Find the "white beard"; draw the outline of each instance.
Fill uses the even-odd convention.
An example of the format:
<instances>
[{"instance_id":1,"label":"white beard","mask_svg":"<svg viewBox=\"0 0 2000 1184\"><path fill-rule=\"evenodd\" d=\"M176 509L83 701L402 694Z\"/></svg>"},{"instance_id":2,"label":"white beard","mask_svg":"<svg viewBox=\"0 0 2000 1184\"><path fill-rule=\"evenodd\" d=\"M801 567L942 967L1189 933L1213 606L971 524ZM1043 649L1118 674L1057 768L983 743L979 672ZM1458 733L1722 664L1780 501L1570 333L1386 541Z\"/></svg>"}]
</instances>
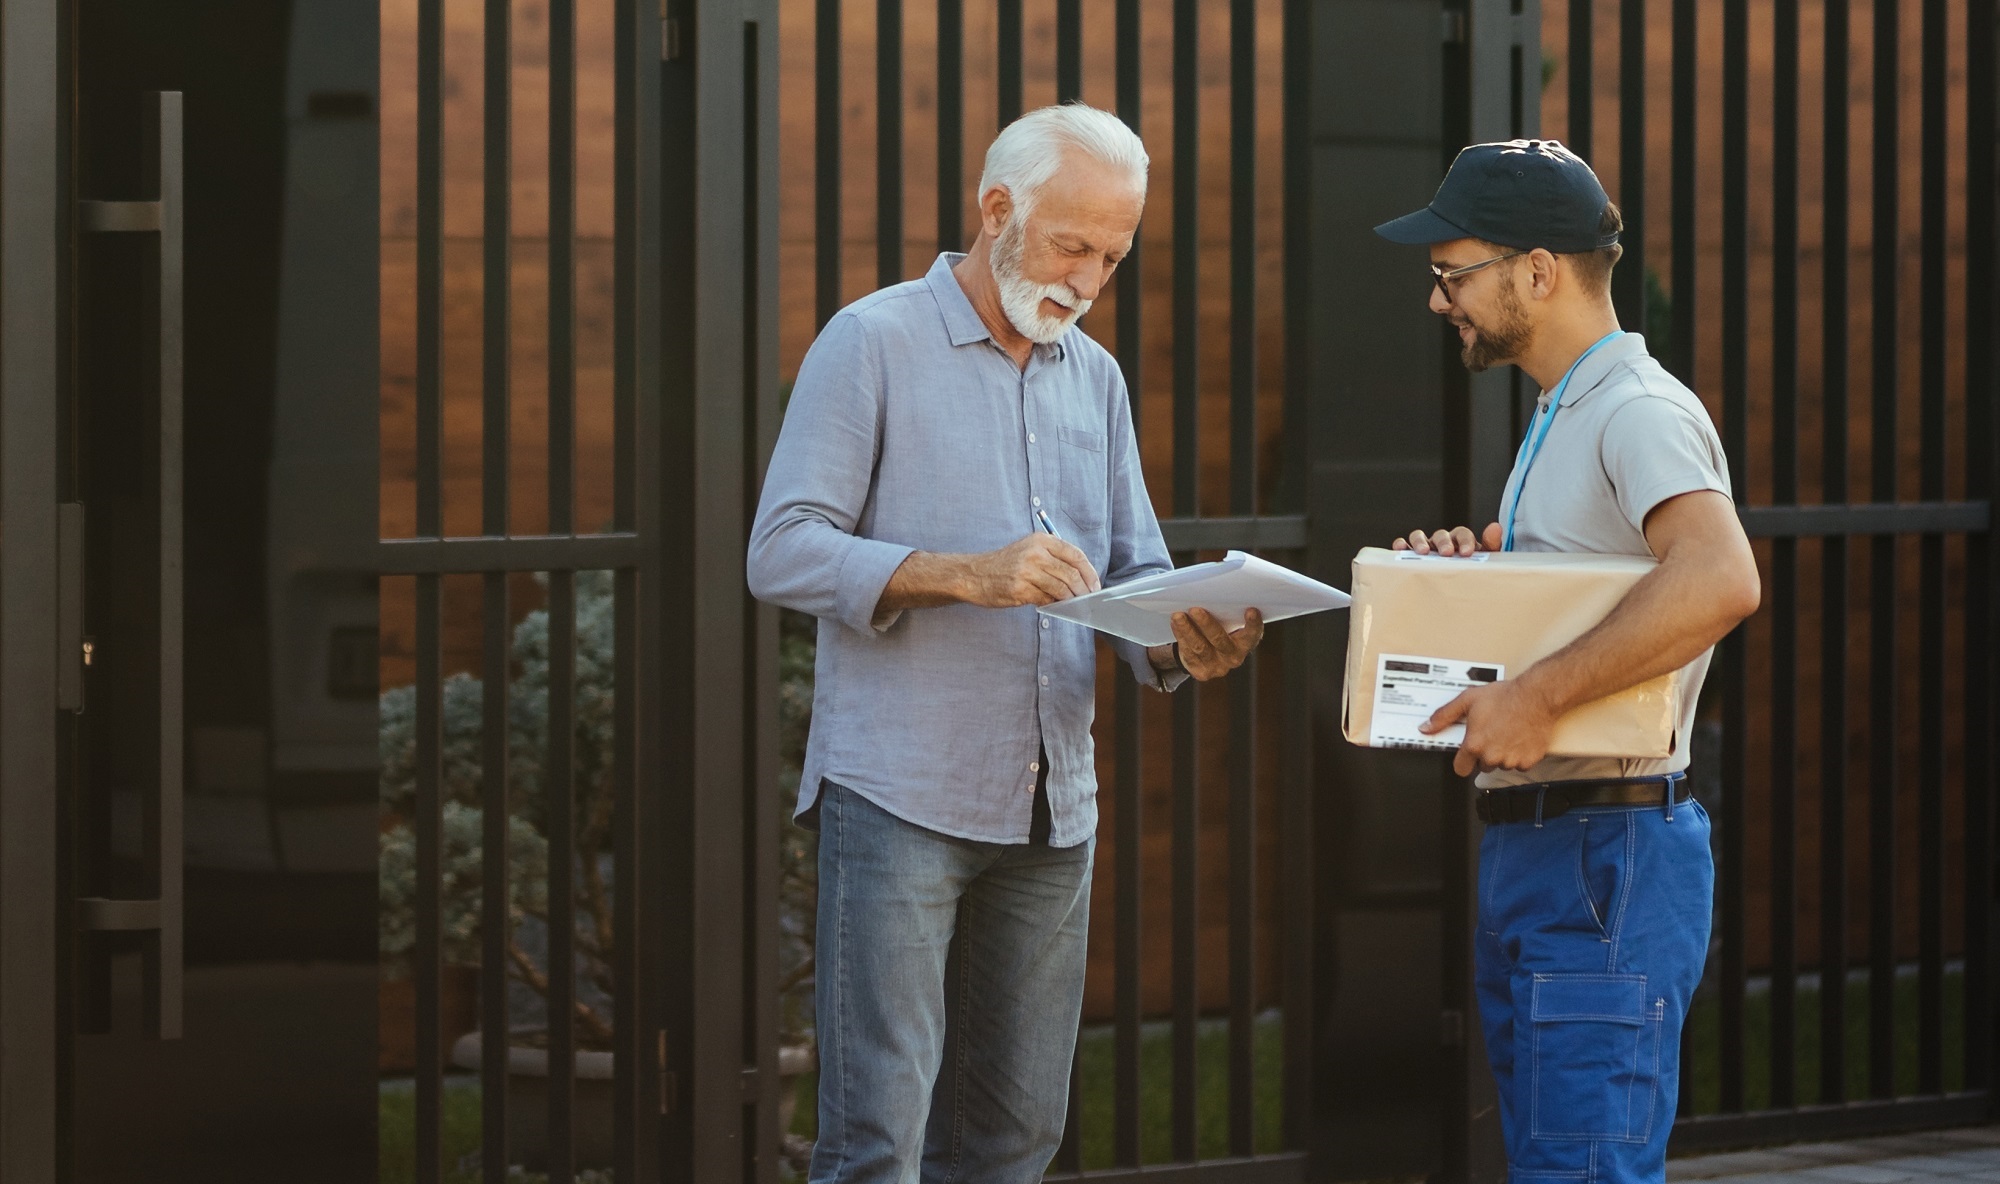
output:
<instances>
[{"instance_id":1,"label":"white beard","mask_svg":"<svg viewBox=\"0 0 2000 1184\"><path fill-rule=\"evenodd\" d=\"M1080 299L1066 283L1039 284L1028 281L1021 275L1025 246L1025 215L1017 210L995 240L991 253L991 265L1004 312L1017 331L1036 344L1054 343L1090 308L1092 301ZM1042 299L1047 299L1070 310L1066 316L1047 317L1039 310Z\"/></svg>"}]
</instances>

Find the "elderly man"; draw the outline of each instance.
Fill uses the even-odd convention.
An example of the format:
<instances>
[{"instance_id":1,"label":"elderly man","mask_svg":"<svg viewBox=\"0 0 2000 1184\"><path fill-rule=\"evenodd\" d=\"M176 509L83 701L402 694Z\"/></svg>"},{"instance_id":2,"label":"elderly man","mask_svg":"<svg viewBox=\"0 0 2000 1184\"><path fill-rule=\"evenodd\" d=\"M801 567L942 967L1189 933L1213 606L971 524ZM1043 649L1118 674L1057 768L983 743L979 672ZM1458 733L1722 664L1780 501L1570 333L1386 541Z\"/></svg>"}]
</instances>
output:
<instances>
[{"instance_id":1,"label":"elderly man","mask_svg":"<svg viewBox=\"0 0 2000 1184\"><path fill-rule=\"evenodd\" d=\"M1454 558L1497 549L1648 555L1660 561L1599 624L1567 647L1503 681L1467 691L1434 713L1424 731L1465 724L1456 772L1482 771L1478 814L1485 821L1475 951L1477 992L1513 1181L1660 1182L1676 1108L1681 1029L1707 953L1713 883L1708 818L1685 784L1695 703L1713 645L1759 606L1757 564L1732 505L1724 453L1702 402L1649 356L1642 338L1620 330L1608 290L1623 221L1587 164L1555 141L1512 141L1464 148L1428 207L1376 228L1392 242L1428 245L1434 282L1428 306L1455 326L1468 369L1515 364L1543 390L1494 523L1477 538L1469 528L1410 534L1393 545ZM1666 760L1554 757L1546 752L1554 721L1575 707L1679 668L1686 678L1677 752Z\"/></svg>"},{"instance_id":2,"label":"elderly man","mask_svg":"<svg viewBox=\"0 0 2000 1184\"><path fill-rule=\"evenodd\" d=\"M1111 114L1076 104L1033 111L1005 129L989 148L979 191L981 234L968 255L942 255L922 279L882 290L845 309L828 324L803 361L753 528L747 571L753 594L819 618L814 721L799 793L801 821L820 830L816 1003L821 1062L819 1135L810 1170L814 1184L975 1180L987 1184L1039 1181L1060 1140L1082 991L1096 811L1093 745L1096 640L1088 628L1038 615L1034 607L1172 567L1143 483L1126 388L1111 356L1074 327L1131 247L1144 204L1148 158L1137 136ZM1173 646L1114 645L1142 683L1160 689L1220 677L1241 663L1263 634L1256 614L1234 633L1199 608L1175 621Z\"/></svg>"}]
</instances>

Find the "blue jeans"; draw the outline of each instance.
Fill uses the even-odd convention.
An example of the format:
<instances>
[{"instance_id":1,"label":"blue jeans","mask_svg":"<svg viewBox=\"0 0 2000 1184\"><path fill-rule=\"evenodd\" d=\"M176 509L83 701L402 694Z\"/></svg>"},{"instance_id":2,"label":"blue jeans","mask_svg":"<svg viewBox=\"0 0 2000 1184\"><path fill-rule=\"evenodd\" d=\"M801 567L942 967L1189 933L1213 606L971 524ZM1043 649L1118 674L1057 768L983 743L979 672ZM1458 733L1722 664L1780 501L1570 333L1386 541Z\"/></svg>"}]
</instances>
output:
<instances>
[{"instance_id":1,"label":"blue jeans","mask_svg":"<svg viewBox=\"0 0 2000 1184\"><path fill-rule=\"evenodd\" d=\"M820 1060L818 1137L810 1167L811 1184L1036 1184L1061 1140L1085 975L1087 922L1094 840L1069 848L985 843L952 838L904 821L843 786L825 781L820 806L816 1000Z\"/></svg>"},{"instance_id":2,"label":"blue jeans","mask_svg":"<svg viewBox=\"0 0 2000 1184\"><path fill-rule=\"evenodd\" d=\"M1680 1033L1701 974L1709 941L1714 876L1708 815L1690 800L1668 812L1660 805L1579 808L1539 823L1525 821L1488 826L1482 840L1475 959L1477 993L1489 1057L1497 1082L1511 1183L1661 1184L1665 1176L1665 1153L1678 1099Z\"/></svg>"}]
</instances>

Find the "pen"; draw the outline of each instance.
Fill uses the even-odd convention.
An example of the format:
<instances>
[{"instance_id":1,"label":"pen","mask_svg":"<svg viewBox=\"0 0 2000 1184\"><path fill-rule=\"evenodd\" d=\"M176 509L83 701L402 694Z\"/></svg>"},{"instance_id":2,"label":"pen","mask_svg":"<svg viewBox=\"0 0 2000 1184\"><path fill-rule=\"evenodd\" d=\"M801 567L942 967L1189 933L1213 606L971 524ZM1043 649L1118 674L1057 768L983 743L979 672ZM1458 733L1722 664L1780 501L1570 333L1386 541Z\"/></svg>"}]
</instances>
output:
<instances>
[{"instance_id":1,"label":"pen","mask_svg":"<svg viewBox=\"0 0 2000 1184\"><path fill-rule=\"evenodd\" d=\"M1045 509L1036 509L1036 515L1041 527L1054 537L1061 541L1062 537L1053 525Z\"/></svg>"}]
</instances>

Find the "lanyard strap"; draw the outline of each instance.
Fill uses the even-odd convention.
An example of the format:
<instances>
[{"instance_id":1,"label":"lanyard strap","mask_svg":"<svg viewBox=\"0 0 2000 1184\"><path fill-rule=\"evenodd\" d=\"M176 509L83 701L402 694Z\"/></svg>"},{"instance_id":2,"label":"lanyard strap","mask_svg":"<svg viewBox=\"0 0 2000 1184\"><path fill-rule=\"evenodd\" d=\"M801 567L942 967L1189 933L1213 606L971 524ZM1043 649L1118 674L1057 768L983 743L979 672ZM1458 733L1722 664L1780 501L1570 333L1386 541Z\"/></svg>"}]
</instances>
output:
<instances>
[{"instance_id":1,"label":"lanyard strap","mask_svg":"<svg viewBox=\"0 0 2000 1184\"><path fill-rule=\"evenodd\" d=\"M1506 508L1506 522L1502 550L1512 552L1515 548L1515 519L1528 476L1541 450L1567 387L1578 368L1600 347L1623 334L1623 330L1615 330L1600 339L1583 352L1566 372L1549 397L1546 408L1539 407L1517 454L1516 467L1520 474Z\"/></svg>"}]
</instances>

